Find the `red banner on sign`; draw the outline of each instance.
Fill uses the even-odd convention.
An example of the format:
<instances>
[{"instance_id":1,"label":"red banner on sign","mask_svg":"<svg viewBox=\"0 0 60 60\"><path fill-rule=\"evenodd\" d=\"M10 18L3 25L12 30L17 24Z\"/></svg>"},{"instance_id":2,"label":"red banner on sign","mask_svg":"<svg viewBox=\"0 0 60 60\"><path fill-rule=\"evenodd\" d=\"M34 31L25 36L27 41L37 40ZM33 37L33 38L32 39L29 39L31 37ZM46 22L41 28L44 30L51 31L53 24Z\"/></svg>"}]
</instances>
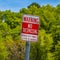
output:
<instances>
[{"instance_id":1,"label":"red banner on sign","mask_svg":"<svg viewBox=\"0 0 60 60\"><path fill-rule=\"evenodd\" d=\"M23 22L22 25L22 33L29 34L37 35L38 33L38 28L39 24L37 24L27 23Z\"/></svg>"}]
</instances>

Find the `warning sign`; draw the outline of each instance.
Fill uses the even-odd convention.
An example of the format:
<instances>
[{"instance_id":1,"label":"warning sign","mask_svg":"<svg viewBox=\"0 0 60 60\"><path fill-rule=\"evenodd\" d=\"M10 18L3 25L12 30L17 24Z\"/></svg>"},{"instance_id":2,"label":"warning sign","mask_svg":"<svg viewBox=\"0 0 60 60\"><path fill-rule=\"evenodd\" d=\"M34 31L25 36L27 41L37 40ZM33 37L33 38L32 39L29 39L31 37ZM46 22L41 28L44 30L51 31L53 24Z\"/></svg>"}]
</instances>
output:
<instances>
[{"instance_id":1,"label":"warning sign","mask_svg":"<svg viewBox=\"0 0 60 60\"><path fill-rule=\"evenodd\" d=\"M39 22L39 17L35 16L27 15L23 15L22 28L21 38L22 40L31 41L37 41L38 35Z\"/></svg>"}]
</instances>

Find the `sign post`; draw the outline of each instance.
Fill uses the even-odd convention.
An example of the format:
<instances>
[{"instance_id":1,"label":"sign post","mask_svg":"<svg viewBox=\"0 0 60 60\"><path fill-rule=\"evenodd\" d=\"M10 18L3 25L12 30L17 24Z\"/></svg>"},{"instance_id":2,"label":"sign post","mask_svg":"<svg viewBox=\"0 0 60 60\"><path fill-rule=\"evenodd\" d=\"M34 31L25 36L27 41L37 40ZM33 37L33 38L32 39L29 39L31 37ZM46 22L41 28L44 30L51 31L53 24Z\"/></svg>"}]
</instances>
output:
<instances>
[{"instance_id":1,"label":"sign post","mask_svg":"<svg viewBox=\"0 0 60 60\"><path fill-rule=\"evenodd\" d=\"M29 56L30 50L30 42L28 41L27 40L26 45L25 56L25 60L29 60Z\"/></svg>"},{"instance_id":2,"label":"sign post","mask_svg":"<svg viewBox=\"0 0 60 60\"><path fill-rule=\"evenodd\" d=\"M30 48L30 41L36 42L38 39L38 35L39 23L39 17L37 16L25 15L23 15L22 28L21 39L26 41L26 47L25 56L25 60L29 60L29 56Z\"/></svg>"}]
</instances>

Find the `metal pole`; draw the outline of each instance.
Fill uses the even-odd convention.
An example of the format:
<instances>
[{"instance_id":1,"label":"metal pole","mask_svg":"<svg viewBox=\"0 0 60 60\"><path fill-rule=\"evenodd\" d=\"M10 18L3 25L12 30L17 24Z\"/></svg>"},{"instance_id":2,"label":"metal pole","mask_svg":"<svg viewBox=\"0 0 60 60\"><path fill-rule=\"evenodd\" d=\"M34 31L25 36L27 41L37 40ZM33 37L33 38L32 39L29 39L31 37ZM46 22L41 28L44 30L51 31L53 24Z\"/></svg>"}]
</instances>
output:
<instances>
[{"instance_id":1,"label":"metal pole","mask_svg":"<svg viewBox=\"0 0 60 60\"><path fill-rule=\"evenodd\" d=\"M28 41L27 40L26 45L25 56L25 60L29 60L29 56L30 50L30 42Z\"/></svg>"}]
</instances>

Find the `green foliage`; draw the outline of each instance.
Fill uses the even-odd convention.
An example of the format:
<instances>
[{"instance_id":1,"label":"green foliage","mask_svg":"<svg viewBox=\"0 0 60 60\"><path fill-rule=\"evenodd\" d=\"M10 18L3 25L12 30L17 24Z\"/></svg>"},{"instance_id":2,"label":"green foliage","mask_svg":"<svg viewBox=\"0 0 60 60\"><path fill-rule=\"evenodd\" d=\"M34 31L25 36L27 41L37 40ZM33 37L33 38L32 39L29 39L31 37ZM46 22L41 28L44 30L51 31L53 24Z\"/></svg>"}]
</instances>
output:
<instances>
[{"instance_id":1,"label":"green foliage","mask_svg":"<svg viewBox=\"0 0 60 60\"><path fill-rule=\"evenodd\" d=\"M40 8L40 5L37 3L35 2L31 4L27 7L30 8L32 6L37 6L35 7Z\"/></svg>"},{"instance_id":2,"label":"green foliage","mask_svg":"<svg viewBox=\"0 0 60 60\"><path fill-rule=\"evenodd\" d=\"M4 60L7 59L8 54L6 50L6 47L5 47L3 42L0 41L0 60Z\"/></svg>"},{"instance_id":3,"label":"green foliage","mask_svg":"<svg viewBox=\"0 0 60 60\"><path fill-rule=\"evenodd\" d=\"M55 55L55 57L56 55L55 60L60 60L60 42L59 40L57 45L56 46Z\"/></svg>"},{"instance_id":4,"label":"green foliage","mask_svg":"<svg viewBox=\"0 0 60 60\"><path fill-rule=\"evenodd\" d=\"M25 46L25 42L22 43L21 40L20 36L22 24L22 18L23 14L35 15L40 17L40 22L39 22L40 24L38 38L38 42L31 43L30 58L30 60L60 60L60 46L59 48L60 44L60 4L55 7L54 7L50 5L49 4L44 6L40 6L40 5L36 3L33 3L29 5L28 8L23 8L18 12L12 12L9 10L4 11L0 11L0 60L24 60ZM5 19L4 23L3 20L3 19ZM4 16L6 17L3 17Z\"/></svg>"},{"instance_id":5,"label":"green foliage","mask_svg":"<svg viewBox=\"0 0 60 60\"><path fill-rule=\"evenodd\" d=\"M4 44L4 42L0 31L0 60L4 60L7 59L8 53Z\"/></svg>"}]
</instances>

